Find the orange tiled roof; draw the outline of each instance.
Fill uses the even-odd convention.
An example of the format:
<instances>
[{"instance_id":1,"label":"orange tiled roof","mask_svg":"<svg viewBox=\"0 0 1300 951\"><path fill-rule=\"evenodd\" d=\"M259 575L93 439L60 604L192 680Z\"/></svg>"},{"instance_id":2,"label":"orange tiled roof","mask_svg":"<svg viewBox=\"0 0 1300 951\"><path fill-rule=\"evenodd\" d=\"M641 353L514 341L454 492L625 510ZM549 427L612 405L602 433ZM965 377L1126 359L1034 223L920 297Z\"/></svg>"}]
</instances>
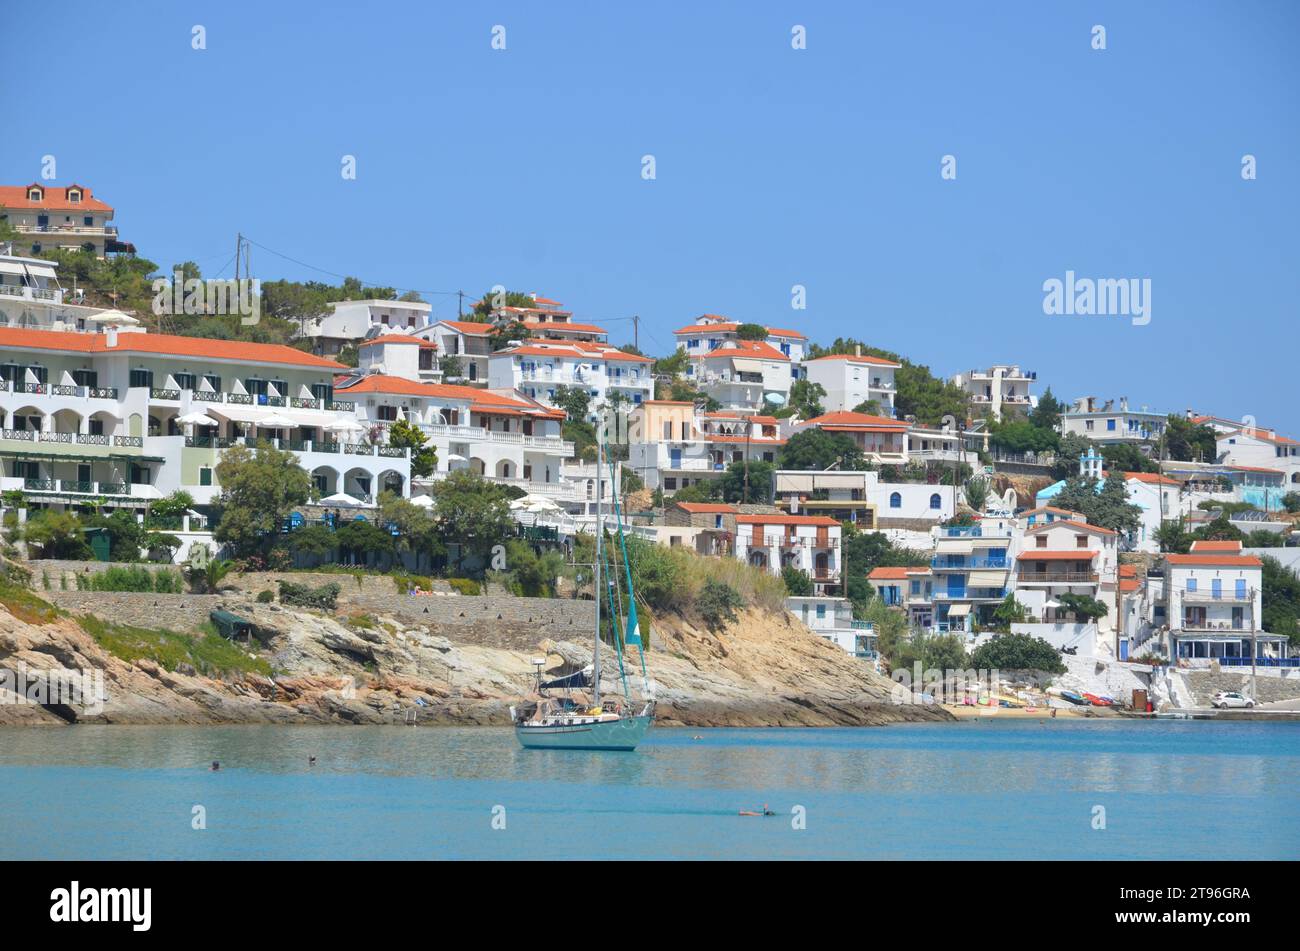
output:
<instances>
[{"instance_id":1,"label":"orange tiled roof","mask_svg":"<svg viewBox=\"0 0 1300 951\"><path fill-rule=\"evenodd\" d=\"M357 347L363 347L384 344L414 344L426 348L436 349L436 343L417 336L398 334L388 334L382 336L363 341Z\"/></svg>"},{"instance_id":2,"label":"orange tiled roof","mask_svg":"<svg viewBox=\"0 0 1300 951\"><path fill-rule=\"evenodd\" d=\"M1158 473L1136 472L1125 472L1124 475L1127 480L1133 480L1149 484L1156 484L1178 486L1182 484L1178 481Z\"/></svg>"},{"instance_id":3,"label":"orange tiled roof","mask_svg":"<svg viewBox=\"0 0 1300 951\"><path fill-rule=\"evenodd\" d=\"M896 369L901 368L901 364L893 361L868 355L859 356L854 354L832 354L816 358L811 362L832 361L844 361L879 366L891 367Z\"/></svg>"},{"instance_id":4,"label":"orange tiled roof","mask_svg":"<svg viewBox=\"0 0 1300 951\"><path fill-rule=\"evenodd\" d=\"M717 503L706 503L676 502L675 505L679 508L688 512L700 514L728 514L736 512L735 506Z\"/></svg>"},{"instance_id":5,"label":"orange tiled roof","mask_svg":"<svg viewBox=\"0 0 1300 951\"><path fill-rule=\"evenodd\" d=\"M737 524L775 524L832 526L839 527L841 523L827 516L811 516L776 514L746 514L737 516Z\"/></svg>"},{"instance_id":6,"label":"orange tiled roof","mask_svg":"<svg viewBox=\"0 0 1300 951\"><path fill-rule=\"evenodd\" d=\"M493 330L493 326L488 323L468 321L452 320L443 320L438 322L452 328L461 333L476 336L487 336L491 334Z\"/></svg>"},{"instance_id":7,"label":"orange tiled roof","mask_svg":"<svg viewBox=\"0 0 1300 951\"><path fill-rule=\"evenodd\" d=\"M6 347L93 354L100 353L143 353L159 355L230 360L262 364L292 365L315 369L333 370L346 369L343 364L283 345L136 332L118 332L114 348L107 345L109 335L8 327L0 327L0 347Z\"/></svg>"},{"instance_id":8,"label":"orange tiled roof","mask_svg":"<svg viewBox=\"0 0 1300 951\"><path fill-rule=\"evenodd\" d=\"M531 331L538 332L554 331L561 332L566 331L607 334L607 329L592 324L569 322L541 321L524 321L524 326Z\"/></svg>"},{"instance_id":9,"label":"orange tiled roof","mask_svg":"<svg viewBox=\"0 0 1300 951\"><path fill-rule=\"evenodd\" d=\"M1192 543L1190 551L1194 554L1215 552L1228 553L1241 553L1243 544L1238 540L1197 540Z\"/></svg>"},{"instance_id":10,"label":"orange tiled roof","mask_svg":"<svg viewBox=\"0 0 1300 951\"><path fill-rule=\"evenodd\" d=\"M849 411L836 411L808 420L807 424L830 430L841 429L895 432L901 432L907 429L908 424L904 421Z\"/></svg>"},{"instance_id":11,"label":"orange tiled roof","mask_svg":"<svg viewBox=\"0 0 1300 951\"><path fill-rule=\"evenodd\" d=\"M1066 527L1078 530L1085 530L1104 535L1117 535L1116 531L1087 523L1066 519L1059 519L1055 521L1037 524L1028 529L1026 534L1036 534L1060 527Z\"/></svg>"},{"instance_id":12,"label":"orange tiled roof","mask_svg":"<svg viewBox=\"0 0 1300 951\"><path fill-rule=\"evenodd\" d=\"M740 326L739 322L729 320L718 315L706 314L702 317L715 319L710 323L689 325L674 331L674 335L685 335L704 332L733 332ZM795 330L780 328L764 327L769 336L798 339L807 339L805 335Z\"/></svg>"},{"instance_id":13,"label":"orange tiled roof","mask_svg":"<svg viewBox=\"0 0 1300 951\"><path fill-rule=\"evenodd\" d=\"M105 203L92 197L91 189L74 183L66 187L56 187L35 183L25 186L0 186L0 207L22 210L93 211L113 212L113 208ZM67 200L67 192L69 188L80 189L82 193L82 201L73 203ZM28 190L32 187L39 187L44 195L40 201L31 201L27 198Z\"/></svg>"},{"instance_id":14,"label":"orange tiled roof","mask_svg":"<svg viewBox=\"0 0 1300 951\"><path fill-rule=\"evenodd\" d=\"M1199 553L1201 554L1169 554L1164 556L1167 562L1173 565L1200 566L1251 567L1262 567L1262 562L1257 557L1240 555Z\"/></svg>"},{"instance_id":15,"label":"orange tiled roof","mask_svg":"<svg viewBox=\"0 0 1300 951\"><path fill-rule=\"evenodd\" d=\"M789 362L790 358L765 342L761 341L733 340L701 356L702 359L744 357Z\"/></svg>"},{"instance_id":16,"label":"orange tiled roof","mask_svg":"<svg viewBox=\"0 0 1300 951\"><path fill-rule=\"evenodd\" d=\"M880 566L872 569L868 576L868 580L905 580L910 570L906 567Z\"/></svg>"}]
</instances>

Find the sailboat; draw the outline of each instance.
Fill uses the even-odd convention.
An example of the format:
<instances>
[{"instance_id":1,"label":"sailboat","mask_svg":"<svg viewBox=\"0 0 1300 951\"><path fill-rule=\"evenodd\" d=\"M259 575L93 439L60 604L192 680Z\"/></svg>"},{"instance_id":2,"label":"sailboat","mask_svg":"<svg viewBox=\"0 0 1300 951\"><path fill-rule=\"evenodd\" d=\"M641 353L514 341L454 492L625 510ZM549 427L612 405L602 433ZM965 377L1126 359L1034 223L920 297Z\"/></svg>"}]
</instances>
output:
<instances>
[{"instance_id":1,"label":"sailboat","mask_svg":"<svg viewBox=\"0 0 1300 951\"><path fill-rule=\"evenodd\" d=\"M592 664L588 668L542 683L539 665L535 697L511 710L516 735L524 748L545 749L634 751L652 723L654 715L653 687L646 674L643 642L638 620L621 508L616 487L612 494L618 552L607 552L604 542L604 515L602 501L603 441L598 439L594 565L595 623ZM620 691L607 696L602 690L602 620L603 606L617 662ZM625 647L636 646L640 661L644 699L633 701L625 659ZM626 597L625 608L623 595L614 563L620 559ZM610 463L610 485L615 486L613 467ZM602 606L602 592L607 605Z\"/></svg>"}]
</instances>

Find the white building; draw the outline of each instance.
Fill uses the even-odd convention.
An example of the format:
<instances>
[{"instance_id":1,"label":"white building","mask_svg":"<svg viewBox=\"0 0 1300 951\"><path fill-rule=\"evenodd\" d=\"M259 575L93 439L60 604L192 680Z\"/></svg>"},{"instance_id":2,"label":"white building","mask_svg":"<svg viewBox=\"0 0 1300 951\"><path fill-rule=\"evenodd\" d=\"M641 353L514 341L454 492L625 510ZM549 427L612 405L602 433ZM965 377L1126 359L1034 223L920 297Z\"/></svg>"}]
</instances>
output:
<instances>
[{"instance_id":1,"label":"white building","mask_svg":"<svg viewBox=\"0 0 1300 951\"><path fill-rule=\"evenodd\" d=\"M691 402L646 400L632 410L628 420L629 467L640 476L648 489L661 489L668 495L698 482L717 478L730 464L746 460L775 463L785 440L780 434L778 420L772 417L731 413L701 413Z\"/></svg>"},{"instance_id":2,"label":"white building","mask_svg":"<svg viewBox=\"0 0 1300 951\"><path fill-rule=\"evenodd\" d=\"M862 530L905 528L927 531L933 526L952 517L954 513L954 487L923 482L882 482L879 472L831 469L824 471L778 470L773 473L775 504L793 513L829 515L839 521L853 522Z\"/></svg>"},{"instance_id":3,"label":"white building","mask_svg":"<svg viewBox=\"0 0 1300 951\"><path fill-rule=\"evenodd\" d=\"M333 301L327 305L331 312L322 316L306 317L300 321L299 335L311 340L314 352L325 355L337 355L344 347L357 344L366 338L398 331L412 331L427 325L431 307L430 303L394 300L371 300Z\"/></svg>"},{"instance_id":4,"label":"white building","mask_svg":"<svg viewBox=\"0 0 1300 951\"><path fill-rule=\"evenodd\" d=\"M714 349L697 354L689 350L690 358L686 373L686 379L720 404L723 409L736 412L764 412L787 402L793 377L791 358L766 342L736 339L729 341Z\"/></svg>"},{"instance_id":5,"label":"white building","mask_svg":"<svg viewBox=\"0 0 1300 951\"><path fill-rule=\"evenodd\" d=\"M1124 472L1128 501L1141 509L1140 524L1136 531L1128 534L1125 539L1125 549L1156 554L1160 549L1156 536L1163 521L1176 521L1182 512L1182 482L1160 473Z\"/></svg>"},{"instance_id":6,"label":"white building","mask_svg":"<svg viewBox=\"0 0 1300 951\"><path fill-rule=\"evenodd\" d=\"M839 594L842 581L840 552L842 528L839 522L829 517L779 514L737 514L734 556L752 566L766 570L773 575L780 575L784 568L793 567L808 574L813 584L814 593L820 595Z\"/></svg>"},{"instance_id":7,"label":"white building","mask_svg":"<svg viewBox=\"0 0 1300 951\"><path fill-rule=\"evenodd\" d=\"M443 358L452 357L459 368L457 372L444 374L447 382L487 383L489 375L489 359L493 353L492 338L494 329L493 324L459 320L442 320L416 330L416 335L436 344L440 365Z\"/></svg>"},{"instance_id":8,"label":"white building","mask_svg":"<svg viewBox=\"0 0 1300 951\"><path fill-rule=\"evenodd\" d=\"M30 505L80 506L102 498L104 508L137 508L178 488L189 492L198 504L208 504L221 490L215 469L225 447L264 439L294 452L307 472L326 477L327 495L340 490L365 501L385 489L409 494L409 452L358 437L352 403L335 398L333 377L345 366L286 346L130 332L108 325L102 334L0 328L0 456L4 463L3 488L22 490Z\"/></svg>"},{"instance_id":9,"label":"white building","mask_svg":"<svg viewBox=\"0 0 1300 951\"><path fill-rule=\"evenodd\" d=\"M591 418L595 418L599 408L609 404L615 393L626 403L636 405L652 398L654 385L651 370L653 359L624 352L606 344L579 341L567 342L539 340L496 351L489 358L488 386L495 389L514 389L549 406L560 386L585 390L590 396Z\"/></svg>"},{"instance_id":10,"label":"white building","mask_svg":"<svg viewBox=\"0 0 1300 951\"><path fill-rule=\"evenodd\" d=\"M1258 427L1244 427L1219 434L1216 443L1218 462L1231 466L1256 468L1283 472L1283 492L1300 491L1300 441L1279 435L1275 430ZM1253 501L1261 508L1276 510L1279 506L1278 500L1266 499L1262 490Z\"/></svg>"},{"instance_id":11,"label":"white building","mask_svg":"<svg viewBox=\"0 0 1300 951\"><path fill-rule=\"evenodd\" d=\"M1155 443L1167 426L1167 415L1149 411L1145 406L1140 410L1130 410L1127 397L1120 397L1118 409L1113 399L1100 404L1094 396L1077 399L1072 407L1061 415L1061 434L1074 434L1086 437L1102 445Z\"/></svg>"},{"instance_id":12,"label":"white building","mask_svg":"<svg viewBox=\"0 0 1300 951\"><path fill-rule=\"evenodd\" d=\"M1249 666L1253 641L1256 646L1256 657L1262 659L1288 657L1288 643L1285 636L1265 633L1262 627L1262 562L1258 558L1241 554L1241 543L1197 541L1189 554L1169 554L1164 557L1166 610L1170 656L1183 666L1207 666L1215 659L1223 666Z\"/></svg>"},{"instance_id":13,"label":"white building","mask_svg":"<svg viewBox=\"0 0 1300 951\"><path fill-rule=\"evenodd\" d=\"M852 619L852 602L845 598L809 595L805 596L790 596L786 598L786 609L817 635L835 644L847 653L864 660L874 661L878 657L877 638L871 623Z\"/></svg>"},{"instance_id":14,"label":"white building","mask_svg":"<svg viewBox=\"0 0 1300 951\"><path fill-rule=\"evenodd\" d=\"M1092 623L1089 619L1074 615L1067 602L1060 601L1062 595L1085 596L1105 603L1111 610L1097 622L1101 632L1114 631L1115 586L1118 576L1118 535L1114 531L1086 523L1080 515L1073 518L1056 518L1025 525L1017 556L1014 581L1015 597L1028 611L1031 623L1054 624Z\"/></svg>"},{"instance_id":15,"label":"white building","mask_svg":"<svg viewBox=\"0 0 1300 951\"><path fill-rule=\"evenodd\" d=\"M22 327L33 329L68 331L94 331L111 318L111 322L120 327L135 326L139 322L134 318L115 311L105 315L105 322L99 319L103 309L78 305L77 300L82 294L64 290L59 281L55 262L0 253L0 327Z\"/></svg>"},{"instance_id":16,"label":"white building","mask_svg":"<svg viewBox=\"0 0 1300 951\"><path fill-rule=\"evenodd\" d=\"M792 428L795 433L810 428L819 428L827 432L843 434L849 437L862 452L867 461L879 465L902 465L908 462L908 423L899 420L854 412L836 411L805 421L794 421Z\"/></svg>"},{"instance_id":17,"label":"white building","mask_svg":"<svg viewBox=\"0 0 1300 951\"><path fill-rule=\"evenodd\" d=\"M1004 415L1026 415L1036 402L1030 391L1036 381L1037 373L1023 371L1019 365L996 365L984 370L974 369L962 374L955 375L952 379L953 384L965 391L975 409L986 409L993 418L1002 419Z\"/></svg>"},{"instance_id":18,"label":"white building","mask_svg":"<svg viewBox=\"0 0 1300 951\"><path fill-rule=\"evenodd\" d=\"M806 361L804 368L808 381L822 386L827 392L822 404L828 412L855 411L861 404L874 399L880 407L879 415L895 416L895 371L901 368L901 364L881 358L862 354L859 347L857 353L829 355Z\"/></svg>"},{"instance_id":19,"label":"white building","mask_svg":"<svg viewBox=\"0 0 1300 951\"><path fill-rule=\"evenodd\" d=\"M119 250L118 229L110 223L115 209L93 196L90 188L74 183L63 188L45 183L32 183L25 186L0 186L0 219L18 231L14 251L20 254L37 254L54 250L78 251L86 247L99 258L104 258L107 252Z\"/></svg>"},{"instance_id":20,"label":"white building","mask_svg":"<svg viewBox=\"0 0 1300 951\"><path fill-rule=\"evenodd\" d=\"M712 350L732 345L739 340L738 330L742 323L717 314L706 314L697 318L695 322L674 332L678 348L693 357L700 356ZM807 348L807 337L798 331L780 328L765 327L767 335L764 341L788 359L796 370L791 372L792 378L797 378L797 365L803 361Z\"/></svg>"}]
</instances>

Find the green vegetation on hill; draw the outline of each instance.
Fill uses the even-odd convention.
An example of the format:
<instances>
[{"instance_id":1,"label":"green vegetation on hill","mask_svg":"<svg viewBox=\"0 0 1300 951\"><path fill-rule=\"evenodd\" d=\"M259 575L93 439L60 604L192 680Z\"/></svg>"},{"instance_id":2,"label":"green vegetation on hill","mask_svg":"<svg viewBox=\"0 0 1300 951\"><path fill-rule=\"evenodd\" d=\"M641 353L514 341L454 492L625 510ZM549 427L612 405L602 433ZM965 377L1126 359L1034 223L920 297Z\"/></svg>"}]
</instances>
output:
<instances>
[{"instance_id":1,"label":"green vegetation on hill","mask_svg":"<svg viewBox=\"0 0 1300 951\"><path fill-rule=\"evenodd\" d=\"M153 660L166 670L176 672L183 664L206 676L220 677L232 674L255 673L269 676L272 671L270 664L261 657L253 656L244 648L222 637L212 628L193 635L158 629L148 629L107 621L88 614L77 619L81 626L100 646L119 659L129 662L145 659Z\"/></svg>"},{"instance_id":2,"label":"green vegetation on hill","mask_svg":"<svg viewBox=\"0 0 1300 951\"><path fill-rule=\"evenodd\" d=\"M899 417L914 416L919 423L932 426L941 425L946 414L958 421L967 420L969 413L968 398L964 391L950 382L935 376L927 366L917 364L895 353L863 344L852 338L838 338L827 347L811 344L808 355L812 358L836 354L853 354L860 345L862 355L879 357L899 363L902 367L895 372L895 403Z\"/></svg>"}]
</instances>

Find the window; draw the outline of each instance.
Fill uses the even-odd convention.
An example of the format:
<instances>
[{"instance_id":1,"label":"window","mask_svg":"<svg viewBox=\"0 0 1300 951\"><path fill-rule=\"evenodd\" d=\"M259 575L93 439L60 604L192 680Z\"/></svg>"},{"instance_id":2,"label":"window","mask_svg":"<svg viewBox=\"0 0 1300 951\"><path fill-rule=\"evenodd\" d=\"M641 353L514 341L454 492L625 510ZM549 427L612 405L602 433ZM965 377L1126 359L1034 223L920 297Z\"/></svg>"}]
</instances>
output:
<instances>
[{"instance_id":1,"label":"window","mask_svg":"<svg viewBox=\"0 0 1300 951\"><path fill-rule=\"evenodd\" d=\"M314 399L329 402L333 401L333 386L329 384L318 383L311 385L310 390Z\"/></svg>"},{"instance_id":2,"label":"window","mask_svg":"<svg viewBox=\"0 0 1300 951\"><path fill-rule=\"evenodd\" d=\"M1076 548L1087 548L1088 537L1085 535L1076 535Z\"/></svg>"},{"instance_id":3,"label":"window","mask_svg":"<svg viewBox=\"0 0 1300 951\"><path fill-rule=\"evenodd\" d=\"M720 514L715 514L715 529L723 529L723 516ZM1243 584L1245 582L1240 582Z\"/></svg>"},{"instance_id":4,"label":"window","mask_svg":"<svg viewBox=\"0 0 1300 951\"><path fill-rule=\"evenodd\" d=\"M89 369L79 369L72 372L74 383L79 386L84 386L93 388L97 386L97 372Z\"/></svg>"},{"instance_id":5,"label":"window","mask_svg":"<svg viewBox=\"0 0 1300 951\"><path fill-rule=\"evenodd\" d=\"M1107 431L1114 431L1116 428L1116 419L1107 419Z\"/></svg>"},{"instance_id":6,"label":"window","mask_svg":"<svg viewBox=\"0 0 1300 951\"><path fill-rule=\"evenodd\" d=\"M130 467L130 483L134 485L147 485L151 484L151 473L148 467L132 464Z\"/></svg>"},{"instance_id":7,"label":"window","mask_svg":"<svg viewBox=\"0 0 1300 951\"><path fill-rule=\"evenodd\" d=\"M1044 535L1039 535L1036 539L1036 547L1042 549L1047 548L1048 538Z\"/></svg>"},{"instance_id":8,"label":"window","mask_svg":"<svg viewBox=\"0 0 1300 951\"><path fill-rule=\"evenodd\" d=\"M94 221L92 216L84 216L83 221L83 225L86 227L93 227Z\"/></svg>"},{"instance_id":9,"label":"window","mask_svg":"<svg viewBox=\"0 0 1300 951\"><path fill-rule=\"evenodd\" d=\"M910 580L910 594L913 596L917 596L920 594L921 584L919 580Z\"/></svg>"},{"instance_id":10,"label":"window","mask_svg":"<svg viewBox=\"0 0 1300 951\"><path fill-rule=\"evenodd\" d=\"M1235 584L1235 594L1237 599L1245 599L1247 595L1246 583L1245 579L1236 579Z\"/></svg>"},{"instance_id":11,"label":"window","mask_svg":"<svg viewBox=\"0 0 1300 951\"><path fill-rule=\"evenodd\" d=\"M28 201L39 201L43 200L43 190L38 187L32 187L28 189Z\"/></svg>"},{"instance_id":12,"label":"window","mask_svg":"<svg viewBox=\"0 0 1300 951\"><path fill-rule=\"evenodd\" d=\"M901 494L897 492L893 492L890 496L889 503L889 507L894 509L901 508Z\"/></svg>"},{"instance_id":13,"label":"window","mask_svg":"<svg viewBox=\"0 0 1300 951\"><path fill-rule=\"evenodd\" d=\"M129 386L132 388L144 387L149 388L153 386L153 374L151 370L143 369L132 369L129 374Z\"/></svg>"},{"instance_id":14,"label":"window","mask_svg":"<svg viewBox=\"0 0 1300 951\"><path fill-rule=\"evenodd\" d=\"M183 390L192 391L196 388L197 380L196 375L192 373L177 373L172 375L177 384L178 388Z\"/></svg>"},{"instance_id":15,"label":"window","mask_svg":"<svg viewBox=\"0 0 1300 951\"><path fill-rule=\"evenodd\" d=\"M663 436L664 440L671 440L672 436L672 425L671 421L663 421Z\"/></svg>"},{"instance_id":16,"label":"window","mask_svg":"<svg viewBox=\"0 0 1300 951\"><path fill-rule=\"evenodd\" d=\"M92 419L88 421L88 433L91 435L103 435L103 419Z\"/></svg>"},{"instance_id":17,"label":"window","mask_svg":"<svg viewBox=\"0 0 1300 951\"><path fill-rule=\"evenodd\" d=\"M212 476L213 470L209 467L201 467L199 470L199 486L212 486Z\"/></svg>"},{"instance_id":18,"label":"window","mask_svg":"<svg viewBox=\"0 0 1300 951\"><path fill-rule=\"evenodd\" d=\"M929 503L930 509L937 510L941 508L941 499L940 494L936 493L931 495Z\"/></svg>"},{"instance_id":19,"label":"window","mask_svg":"<svg viewBox=\"0 0 1300 951\"><path fill-rule=\"evenodd\" d=\"M1094 420L1085 420L1085 429L1088 431L1092 431L1094 428Z\"/></svg>"},{"instance_id":20,"label":"window","mask_svg":"<svg viewBox=\"0 0 1300 951\"><path fill-rule=\"evenodd\" d=\"M69 188L67 192L67 198L70 203L80 203L82 198L82 192L78 189Z\"/></svg>"},{"instance_id":21,"label":"window","mask_svg":"<svg viewBox=\"0 0 1300 951\"><path fill-rule=\"evenodd\" d=\"M677 479L674 477L668 477L664 479L664 488L668 490L676 490L677 486Z\"/></svg>"},{"instance_id":22,"label":"window","mask_svg":"<svg viewBox=\"0 0 1300 951\"><path fill-rule=\"evenodd\" d=\"M396 421L397 417L397 407L389 405L382 405L377 408L377 418L386 421Z\"/></svg>"},{"instance_id":23,"label":"window","mask_svg":"<svg viewBox=\"0 0 1300 951\"><path fill-rule=\"evenodd\" d=\"M1197 592L1197 580L1194 576L1187 579L1186 592Z\"/></svg>"}]
</instances>

